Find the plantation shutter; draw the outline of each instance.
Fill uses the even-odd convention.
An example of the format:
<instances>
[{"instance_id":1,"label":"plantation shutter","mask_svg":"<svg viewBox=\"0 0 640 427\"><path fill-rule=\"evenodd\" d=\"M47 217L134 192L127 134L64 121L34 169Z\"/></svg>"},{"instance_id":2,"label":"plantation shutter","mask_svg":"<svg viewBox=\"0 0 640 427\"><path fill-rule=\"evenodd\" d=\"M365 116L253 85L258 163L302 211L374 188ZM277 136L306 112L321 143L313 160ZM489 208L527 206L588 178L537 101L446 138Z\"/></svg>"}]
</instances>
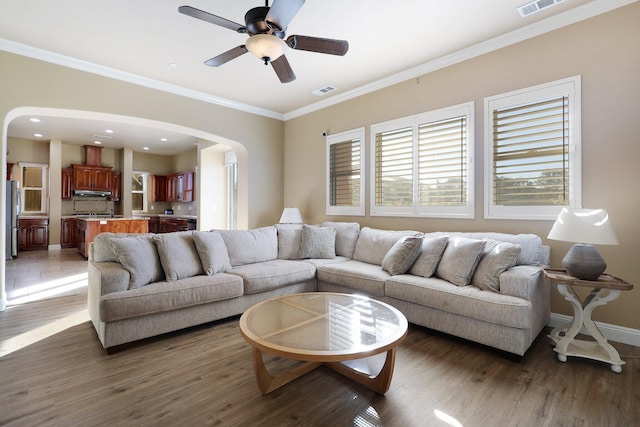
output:
<instances>
[{"instance_id":1,"label":"plantation shutter","mask_svg":"<svg viewBox=\"0 0 640 427\"><path fill-rule=\"evenodd\" d=\"M465 206L467 196L467 150L466 117L462 116L431 123L419 125L418 166L418 177L419 181L418 196L418 205L422 207L431 206Z\"/></svg>"},{"instance_id":2,"label":"plantation shutter","mask_svg":"<svg viewBox=\"0 0 640 427\"><path fill-rule=\"evenodd\" d=\"M330 206L347 206L351 207L360 205L361 168L360 148L361 140L355 140L335 143L330 146Z\"/></svg>"},{"instance_id":3,"label":"plantation shutter","mask_svg":"<svg viewBox=\"0 0 640 427\"><path fill-rule=\"evenodd\" d=\"M569 204L569 97L563 96L493 111L493 144L494 204L507 206L564 205Z\"/></svg>"},{"instance_id":4,"label":"plantation shutter","mask_svg":"<svg viewBox=\"0 0 640 427\"><path fill-rule=\"evenodd\" d=\"M388 207L413 207L413 127L405 127L405 128L383 132L376 134L375 149L375 202L377 206Z\"/></svg>"}]
</instances>

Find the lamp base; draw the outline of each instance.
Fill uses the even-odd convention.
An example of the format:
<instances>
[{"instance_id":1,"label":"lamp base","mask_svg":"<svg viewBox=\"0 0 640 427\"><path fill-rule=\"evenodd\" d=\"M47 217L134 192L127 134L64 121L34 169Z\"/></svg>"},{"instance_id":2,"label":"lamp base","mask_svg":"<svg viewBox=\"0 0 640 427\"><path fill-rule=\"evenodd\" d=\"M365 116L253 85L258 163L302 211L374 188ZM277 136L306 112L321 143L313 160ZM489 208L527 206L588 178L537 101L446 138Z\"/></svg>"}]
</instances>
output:
<instances>
[{"instance_id":1,"label":"lamp base","mask_svg":"<svg viewBox=\"0 0 640 427\"><path fill-rule=\"evenodd\" d=\"M562 264L567 273L572 276L582 280L596 281L606 269L606 264L603 259L594 246L587 244L576 244L572 246L563 259Z\"/></svg>"}]
</instances>

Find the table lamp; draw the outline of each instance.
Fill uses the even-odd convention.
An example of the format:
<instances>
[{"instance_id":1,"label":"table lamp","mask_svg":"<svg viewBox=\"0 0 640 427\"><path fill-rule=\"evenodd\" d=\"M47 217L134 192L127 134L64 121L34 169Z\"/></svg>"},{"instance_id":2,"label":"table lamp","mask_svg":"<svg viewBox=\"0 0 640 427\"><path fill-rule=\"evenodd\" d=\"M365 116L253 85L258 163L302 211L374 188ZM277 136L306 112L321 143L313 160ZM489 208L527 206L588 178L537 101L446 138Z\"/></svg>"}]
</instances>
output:
<instances>
[{"instance_id":1,"label":"table lamp","mask_svg":"<svg viewBox=\"0 0 640 427\"><path fill-rule=\"evenodd\" d=\"M579 279L593 281L597 280L606 269L606 264L594 245L619 245L617 238L609 221L608 213L603 209L577 209L563 208L548 235L549 239L577 243L572 246L563 259L562 264L568 274Z\"/></svg>"},{"instance_id":2,"label":"table lamp","mask_svg":"<svg viewBox=\"0 0 640 427\"><path fill-rule=\"evenodd\" d=\"M279 221L280 224L302 224L303 222L300 212L298 208L284 208L281 217Z\"/></svg>"}]
</instances>

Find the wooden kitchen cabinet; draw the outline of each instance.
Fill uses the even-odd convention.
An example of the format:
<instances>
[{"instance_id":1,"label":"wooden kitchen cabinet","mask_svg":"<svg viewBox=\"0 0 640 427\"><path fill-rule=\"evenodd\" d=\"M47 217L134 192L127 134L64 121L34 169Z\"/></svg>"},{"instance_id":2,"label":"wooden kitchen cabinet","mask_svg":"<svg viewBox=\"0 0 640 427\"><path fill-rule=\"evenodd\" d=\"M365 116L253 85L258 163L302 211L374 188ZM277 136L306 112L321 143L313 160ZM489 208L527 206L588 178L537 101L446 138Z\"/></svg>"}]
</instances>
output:
<instances>
[{"instance_id":1,"label":"wooden kitchen cabinet","mask_svg":"<svg viewBox=\"0 0 640 427\"><path fill-rule=\"evenodd\" d=\"M152 175L152 201L157 202L163 202L167 201L167 177L159 175Z\"/></svg>"},{"instance_id":2,"label":"wooden kitchen cabinet","mask_svg":"<svg viewBox=\"0 0 640 427\"><path fill-rule=\"evenodd\" d=\"M62 187L61 194L62 194L61 198L64 200L71 200L73 195L73 169L69 168L65 168L67 169L62 169Z\"/></svg>"},{"instance_id":3,"label":"wooden kitchen cabinet","mask_svg":"<svg viewBox=\"0 0 640 427\"><path fill-rule=\"evenodd\" d=\"M112 172L111 175L111 200L114 201L120 201L121 195L121 173L117 172Z\"/></svg>"},{"instance_id":4,"label":"wooden kitchen cabinet","mask_svg":"<svg viewBox=\"0 0 640 427\"><path fill-rule=\"evenodd\" d=\"M167 185L168 201L191 202L194 200L194 172L181 172L169 176L167 179Z\"/></svg>"},{"instance_id":5,"label":"wooden kitchen cabinet","mask_svg":"<svg viewBox=\"0 0 640 427\"><path fill-rule=\"evenodd\" d=\"M25 219L23 218L18 220L18 251L48 250L48 218L38 219Z\"/></svg>"},{"instance_id":6,"label":"wooden kitchen cabinet","mask_svg":"<svg viewBox=\"0 0 640 427\"><path fill-rule=\"evenodd\" d=\"M61 223L60 242L62 248L71 248L76 247L76 240L75 236L76 234L76 218L62 218Z\"/></svg>"},{"instance_id":7,"label":"wooden kitchen cabinet","mask_svg":"<svg viewBox=\"0 0 640 427\"><path fill-rule=\"evenodd\" d=\"M73 185L75 190L88 191L111 191L112 167L79 165L75 164L73 166Z\"/></svg>"}]
</instances>

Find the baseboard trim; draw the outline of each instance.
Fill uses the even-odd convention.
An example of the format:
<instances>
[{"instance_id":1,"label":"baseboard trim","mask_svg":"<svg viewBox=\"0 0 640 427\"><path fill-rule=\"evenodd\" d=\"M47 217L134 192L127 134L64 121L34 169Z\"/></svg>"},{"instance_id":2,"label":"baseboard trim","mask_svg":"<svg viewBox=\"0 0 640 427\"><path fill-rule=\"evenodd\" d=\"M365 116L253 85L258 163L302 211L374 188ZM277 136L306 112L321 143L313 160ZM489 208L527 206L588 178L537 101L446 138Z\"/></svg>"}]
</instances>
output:
<instances>
[{"instance_id":1,"label":"baseboard trim","mask_svg":"<svg viewBox=\"0 0 640 427\"><path fill-rule=\"evenodd\" d=\"M59 244L55 245L54 243L54 245L50 245L48 246L48 250L52 250L50 251L57 250L61 250L61 245Z\"/></svg>"},{"instance_id":2,"label":"baseboard trim","mask_svg":"<svg viewBox=\"0 0 640 427\"><path fill-rule=\"evenodd\" d=\"M640 330L620 326L601 322L595 322L602 333L608 340L640 347ZM550 321L547 326L556 327L571 322L573 317L555 313L551 313ZM581 331L583 334L585 331L584 326Z\"/></svg>"}]
</instances>

